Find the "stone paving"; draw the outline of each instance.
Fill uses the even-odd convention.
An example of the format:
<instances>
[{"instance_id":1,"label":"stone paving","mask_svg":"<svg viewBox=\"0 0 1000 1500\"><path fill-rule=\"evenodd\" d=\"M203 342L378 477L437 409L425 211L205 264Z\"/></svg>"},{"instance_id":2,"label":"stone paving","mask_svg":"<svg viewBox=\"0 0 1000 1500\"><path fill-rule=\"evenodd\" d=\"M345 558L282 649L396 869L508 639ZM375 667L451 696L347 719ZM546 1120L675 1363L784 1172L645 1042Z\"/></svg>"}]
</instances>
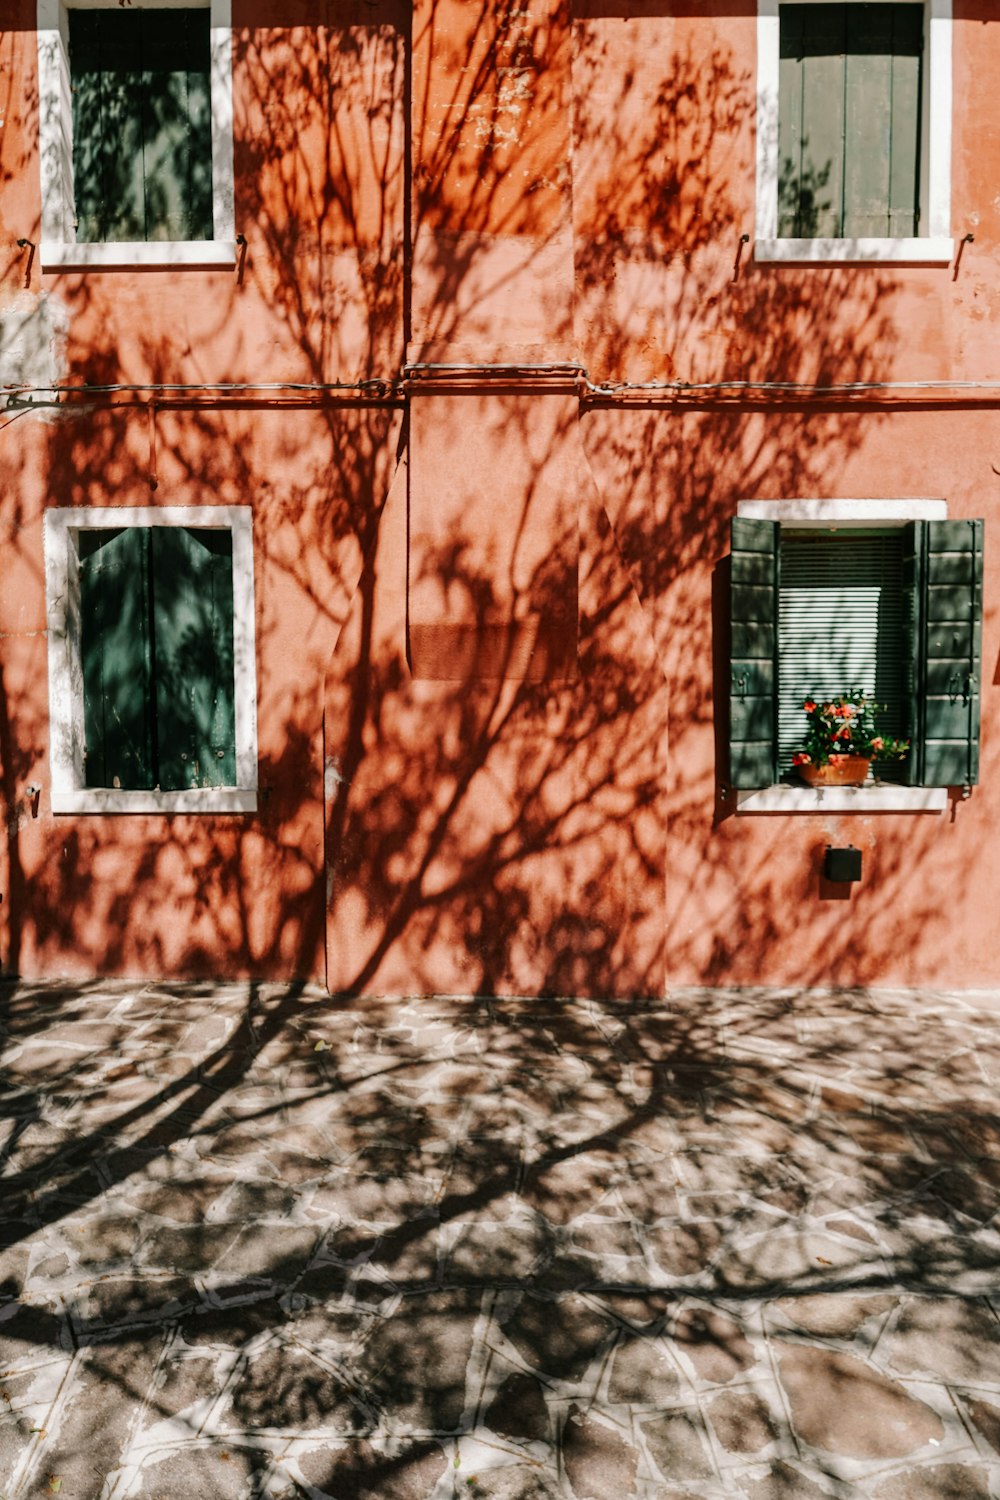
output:
<instances>
[{"instance_id":1,"label":"stone paving","mask_svg":"<svg viewBox=\"0 0 1000 1500\"><path fill-rule=\"evenodd\" d=\"M0 1498L60 1496L65 1500L369 1500L823 1500L1000 1500L1000 998L984 996L685 991L653 1004L490 1000L338 1001L308 987L104 984L2 988L3 1234L0 1253Z\"/></svg>"}]
</instances>

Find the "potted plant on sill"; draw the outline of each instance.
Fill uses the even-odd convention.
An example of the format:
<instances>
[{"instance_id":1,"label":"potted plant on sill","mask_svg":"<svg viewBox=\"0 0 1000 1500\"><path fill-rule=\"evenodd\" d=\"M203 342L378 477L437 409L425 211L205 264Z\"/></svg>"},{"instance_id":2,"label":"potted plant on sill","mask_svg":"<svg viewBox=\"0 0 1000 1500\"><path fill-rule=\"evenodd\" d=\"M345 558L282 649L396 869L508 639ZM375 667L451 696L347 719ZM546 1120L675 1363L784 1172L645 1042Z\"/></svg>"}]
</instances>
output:
<instances>
[{"instance_id":1,"label":"potted plant on sill","mask_svg":"<svg viewBox=\"0 0 1000 1500\"><path fill-rule=\"evenodd\" d=\"M807 718L807 728L802 747L792 756L792 763L800 776L811 786L858 786L867 779L871 763L903 759L909 751L909 741L882 735L876 732L874 715L878 706L870 695L858 689L837 696L807 695L802 706Z\"/></svg>"}]
</instances>

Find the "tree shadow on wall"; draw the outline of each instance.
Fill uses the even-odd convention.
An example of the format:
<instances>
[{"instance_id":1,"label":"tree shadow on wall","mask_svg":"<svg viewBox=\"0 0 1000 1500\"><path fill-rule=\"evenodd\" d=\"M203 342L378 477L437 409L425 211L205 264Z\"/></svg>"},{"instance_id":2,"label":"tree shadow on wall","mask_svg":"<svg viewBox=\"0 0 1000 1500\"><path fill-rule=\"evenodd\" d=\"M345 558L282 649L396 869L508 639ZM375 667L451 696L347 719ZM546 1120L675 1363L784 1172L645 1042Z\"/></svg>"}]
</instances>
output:
<instances>
[{"instance_id":1,"label":"tree shadow on wall","mask_svg":"<svg viewBox=\"0 0 1000 1500\"><path fill-rule=\"evenodd\" d=\"M663 990L666 949L681 972L724 973L684 910L663 916L666 865L679 882L727 880L732 855L705 830L713 793L705 769L685 780L686 751L712 724L710 565L723 551L732 495L822 491L860 440L854 411L772 412L725 401L659 406L570 399L541 452L526 403L495 401L495 450L530 454L527 476L508 508L511 534L527 534L540 511L548 468L563 450L585 472L579 511L550 534L563 568L550 578L544 559L497 577L468 524L411 562L406 588L436 582L484 647L488 627L578 616L574 668L504 675L505 636L491 677L415 677L406 619L377 635L378 547L386 496L408 442L398 401L384 390L216 396L163 393L151 415L127 393L45 429L33 417L32 453L45 456L46 492L68 505L252 503L255 522L261 797L256 819L72 820L43 816L8 836L13 891L6 961L137 972L322 973L328 865L345 928L360 927L365 941L337 961L336 988L439 988L446 977L465 990L640 994ZM356 5L333 24L236 33L236 198L248 252L228 290L198 301L197 323L158 321L147 282L68 277L60 291L74 310L68 356L74 378L100 383L273 376L314 383L394 375L412 338L429 347L492 317L506 283L483 249L490 240L516 243L520 277L544 279L552 246L572 230L579 298L562 302L546 327L553 346L575 342L595 377L657 373L861 381L879 372L894 343L893 286L880 272L770 275L756 267L732 281L732 244L748 210L738 161L754 90L749 70L720 35L708 60L681 33L663 54L645 44L654 15L636 27L635 55L609 38L604 7L590 7L562 32L507 7L463 7L460 26L438 5ZM9 807L40 762L45 683L36 674L3 757ZM774 876L760 867L737 938L748 977L772 944ZM858 926L831 968L817 951L801 977L869 978ZM9 532L26 568L39 567L38 511L15 515ZM901 954L932 913L928 905L878 931ZM323 693L338 787L324 799ZM420 266L421 308L410 306L409 274ZM162 921L163 889L178 892L173 918ZM8 442L4 460L16 494L19 465ZM569 87L577 104L572 143L566 126ZM547 187L525 194L520 170Z\"/></svg>"}]
</instances>

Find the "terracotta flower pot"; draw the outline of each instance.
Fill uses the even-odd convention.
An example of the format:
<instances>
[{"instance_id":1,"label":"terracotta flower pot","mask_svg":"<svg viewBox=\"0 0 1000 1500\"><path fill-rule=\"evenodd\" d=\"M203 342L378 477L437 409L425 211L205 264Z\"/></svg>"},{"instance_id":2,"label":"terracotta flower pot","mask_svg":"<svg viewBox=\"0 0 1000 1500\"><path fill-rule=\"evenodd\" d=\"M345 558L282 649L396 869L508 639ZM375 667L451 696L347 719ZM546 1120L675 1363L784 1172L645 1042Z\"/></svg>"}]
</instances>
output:
<instances>
[{"instance_id":1,"label":"terracotta flower pot","mask_svg":"<svg viewBox=\"0 0 1000 1500\"><path fill-rule=\"evenodd\" d=\"M811 786L855 786L863 784L867 778L871 762L869 758L856 755L832 755L826 765L800 764L796 768L802 778Z\"/></svg>"}]
</instances>

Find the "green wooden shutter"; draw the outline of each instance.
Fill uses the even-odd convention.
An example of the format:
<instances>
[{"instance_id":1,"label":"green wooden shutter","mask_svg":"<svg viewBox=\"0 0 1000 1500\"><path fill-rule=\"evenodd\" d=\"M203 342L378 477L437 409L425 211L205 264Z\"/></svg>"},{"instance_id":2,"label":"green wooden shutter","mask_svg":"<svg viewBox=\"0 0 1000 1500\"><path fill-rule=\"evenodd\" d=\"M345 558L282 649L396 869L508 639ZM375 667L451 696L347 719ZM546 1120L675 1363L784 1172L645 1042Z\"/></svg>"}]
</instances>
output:
<instances>
[{"instance_id":1,"label":"green wooden shutter","mask_svg":"<svg viewBox=\"0 0 1000 1500\"><path fill-rule=\"evenodd\" d=\"M140 37L141 11L69 9L70 66L73 100L73 155L77 237L80 242L142 240L145 236L145 216L142 131L142 92Z\"/></svg>"},{"instance_id":2,"label":"green wooden shutter","mask_svg":"<svg viewBox=\"0 0 1000 1500\"><path fill-rule=\"evenodd\" d=\"M155 646L156 715L160 786L163 790L236 785L233 644L232 540L227 531L158 527L153 529L153 607Z\"/></svg>"},{"instance_id":3,"label":"green wooden shutter","mask_svg":"<svg viewBox=\"0 0 1000 1500\"><path fill-rule=\"evenodd\" d=\"M860 687L882 705L875 718L878 729L896 738L904 735L906 635L902 581L903 540L898 528L795 532L782 530L778 654L779 659L778 764L781 775L789 770L794 751L800 748L807 724L801 702L809 694L823 701Z\"/></svg>"},{"instance_id":4,"label":"green wooden shutter","mask_svg":"<svg viewBox=\"0 0 1000 1500\"><path fill-rule=\"evenodd\" d=\"M843 236L850 237L909 235L917 233L920 127L920 78L923 20L922 5L866 4L847 6L847 51L845 69L845 117L849 123L845 147Z\"/></svg>"},{"instance_id":5,"label":"green wooden shutter","mask_svg":"<svg viewBox=\"0 0 1000 1500\"><path fill-rule=\"evenodd\" d=\"M121 530L86 530L79 533L81 637L84 700L85 776L86 786L149 789L155 785L150 714L151 663L148 588L148 529L132 528Z\"/></svg>"},{"instance_id":6,"label":"green wooden shutter","mask_svg":"<svg viewBox=\"0 0 1000 1500\"><path fill-rule=\"evenodd\" d=\"M925 522L910 522L903 529L903 602L906 627L906 660L904 680L904 724L902 736L910 741L910 752L902 766L901 779L907 784L922 785L923 751L923 704L924 577L925 569L924 562Z\"/></svg>"},{"instance_id":7,"label":"green wooden shutter","mask_svg":"<svg viewBox=\"0 0 1000 1500\"><path fill-rule=\"evenodd\" d=\"M844 88L846 117L852 124L845 145L843 233L845 237L883 236L887 233L889 185L892 154L892 28L891 5L853 5L847 7L847 40Z\"/></svg>"},{"instance_id":8,"label":"green wooden shutter","mask_svg":"<svg viewBox=\"0 0 1000 1500\"><path fill-rule=\"evenodd\" d=\"M931 786L971 785L978 782L980 715L983 551L983 520L924 522L921 538L921 637L920 641L921 733L917 765L920 784Z\"/></svg>"},{"instance_id":9,"label":"green wooden shutter","mask_svg":"<svg viewBox=\"0 0 1000 1500\"><path fill-rule=\"evenodd\" d=\"M100 54L99 45L100 11L69 10L69 51L72 85L73 161L76 237L79 242L101 241L104 237L104 210L105 196Z\"/></svg>"},{"instance_id":10,"label":"green wooden shutter","mask_svg":"<svg viewBox=\"0 0 1000 1500\"><path fill-rule=\"evenodd\" d=\"M921 72L923 40L923 6L918 4L837 4L780 6L779 116L779 234L783 236L826 237L904 236L918 232L919 209Z\"/></svg>"},{"instance_id":11,"label":"green wooden shutter","mask_svg":"<svg viewBox=\"0 0 1000 1500\"><path fill-rule=\"evenodd\" d=\"M844 4L814 5L793 4L780 6L779 79L779 235L798 237L838 237L842 231L842 211L845 113L844 78L847 8Z\"/></svg>"},{"instance_id":12,"label":"green wooden shutter","mask_svg":"<svg viewBox=\"0 0 1000 1500\"><path fill-rule=\"evenodd\" d=\"M803 232L800 226L800 193L802 142L803 53L802 34L804 6L782 6L780 12L778 152L779 156L778 233L780 237L798 237Z\"/></svg>"},{"instance_id":13,"label":"green wooden shutter","mask_svg":"<svg viewBox=\"0 0 1000 1500\"><path fill-rule=\"evenodd\" d=\"M213 237L212 203L209 9L186 8L173 10L142 10L143 159L145 186L145 238L151 240L193 240Z\"/></svg>"},{"instance_id":14,"label":"green wooden shutter","mask_svg":"<svg viewBox=\"0 0 1000 1500\"><path fill-rule=\"evenodd\" d=\"M736 517L731 524L729 776L733 788L754 789L772 784L776 778L776 672L775 663L779 564L778 553L779 526L774 522Z\"/></svg>"},{"instance_id":15,"label":"green wooden shutter","mask_svg":"<svg viewBox=\"0 0 1000 1500\"><path fill-rule=\"evenodd\" d=\"M207 8L127 9L69 10L71 79L73 95L74 177L78 241L183 240L213 237L210 80L210 13Z\"/></svg>"},{"instance_id":16,"label":"green wooden shutter","mask_svg":"<svg viewBox=\"0 0 1000 1500\"><path fill-rule=\"evenodd\" d=\"M891 91L891 151L888 198L888 235L894 237L912 236L920 232L920 182L921 166L923 38L924 10L922 5L891 5L893 28Z\"/></svg>"}]
</instances>

